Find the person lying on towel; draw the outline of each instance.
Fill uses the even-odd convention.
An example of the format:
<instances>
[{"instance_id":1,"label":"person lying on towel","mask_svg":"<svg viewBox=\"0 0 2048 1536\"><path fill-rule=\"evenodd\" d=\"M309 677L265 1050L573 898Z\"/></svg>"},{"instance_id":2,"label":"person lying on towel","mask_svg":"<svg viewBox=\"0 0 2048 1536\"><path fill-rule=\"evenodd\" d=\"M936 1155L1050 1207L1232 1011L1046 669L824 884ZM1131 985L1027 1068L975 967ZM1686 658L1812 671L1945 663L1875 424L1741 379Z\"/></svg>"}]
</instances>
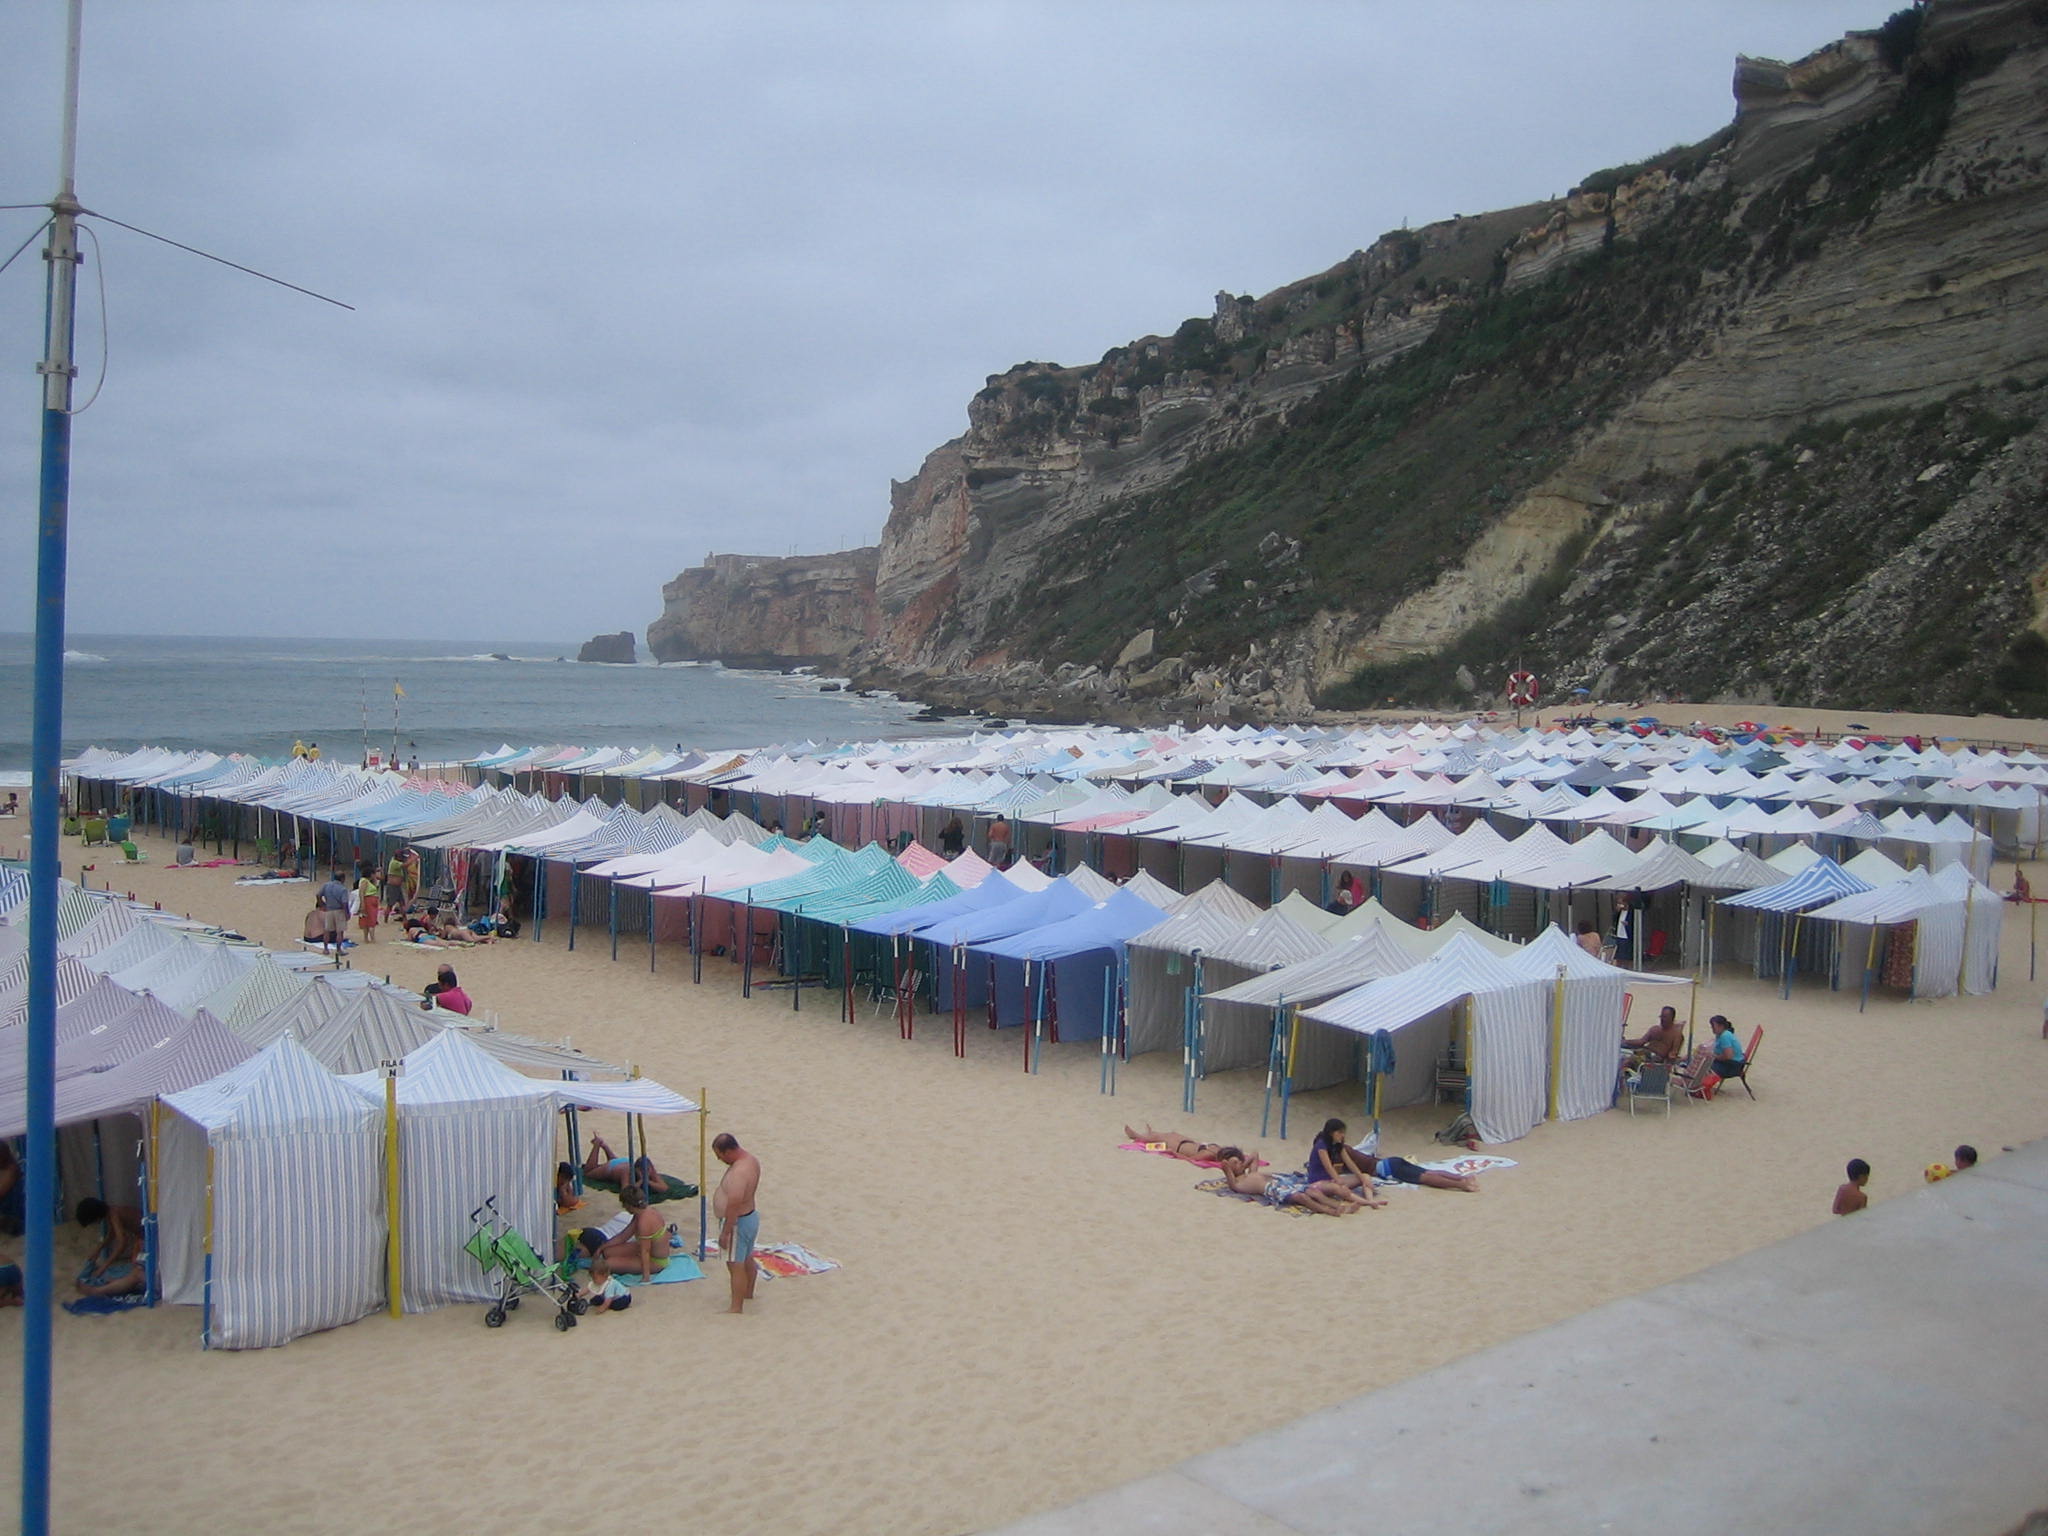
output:
<instances>
[{"instance_id":1,"label":"person lying on towel","mask_svg":"<svg viewBox=\"0 0 2048 1536\"><path fill-rule=\"evenodd\" d=\"M1148 1150L1158 1150L1178 1159L1207 1164L1218 1163L1225 1148L1218 1144L1208 1143L1171 1131L1158 1131L1148 1127L1140 1131L1126 1124L1124 1129L1127 1140L1145 1145Z\"/></svg>"},{"instance_id":2,"label":"person lying on towel","mask_svg":"<svg viewBox=\"0 0 2048 1536\"><path fill-rule=\"evenodd\" d=\"M1346 1122L1332 1117L1315 1140L1304 1176L1310 1180L1335 1181L1347 1187L1369 1188L1377 1180L1478 1193L1477 1178L1426 1169L1401 1157L1379 1157L1361 1153L1346 1142Z\"/></svg>"},{"instance_id":3,"label":"person lying on towel","mask_svg":"<svg viewBox=\"0 0 2048 1536\"><path fill-rule=\"evenodd\" d=\"M1277 1208L1294 1204L1322 1214L1337 1215L1387 1203L1330 1180L1313 1181L1303 1174L1271 1174L1250 1167L1240 1148L1224 1147L1219 1162L1231 1191L1249 1196Z\"/></svg>"},{"instance_id":4,"label":"person lying on towel","mask_svg":"<svg viewBox=\"0 0 2048 1536\"><path fill-rule=\"evenodd\" d=\"M583 1169L585 1179L624 1189L628 1183L658 1198L670 1192L669 1180L657 1171L650 1158L644 1155L633 1159L630 1170L626 1158L616 1156L602 1137L593 1134Z\"/></svg>"}]
</instances>

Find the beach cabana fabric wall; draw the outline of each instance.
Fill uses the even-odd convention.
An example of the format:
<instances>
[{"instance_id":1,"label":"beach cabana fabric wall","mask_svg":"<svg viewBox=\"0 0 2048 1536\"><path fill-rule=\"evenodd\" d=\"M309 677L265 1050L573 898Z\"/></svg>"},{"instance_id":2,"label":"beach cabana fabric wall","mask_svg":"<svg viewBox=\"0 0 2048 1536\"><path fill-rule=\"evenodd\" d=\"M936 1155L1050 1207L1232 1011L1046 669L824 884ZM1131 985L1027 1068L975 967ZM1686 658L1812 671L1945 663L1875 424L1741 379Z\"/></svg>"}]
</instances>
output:
<instances>
[{"instance_id":1,"label":"beach cabana fabric wall","mask_svg":"<svg viewBox=\"0 0 2048 1536\"><path fill-rule=\"evenodd\" d=\"M1425 1101L1433 1094L1437 1057L1452 1041L1461 1011L1467 1028L1470 1115L1483 1141L1498 1143L1517 1139L1543 1120L1548 1106L1548 988L1524 977L1468 937L1458 936L1425 962L1300 1013L1302 1022L1343 1029L1362 1037L1384 1030L1395 1036L1397 1065L1381 1088L1381 1104L1389 1108ZM1293 1088L1320 1086L1296 1080Z\"/></svg>"},{"instance_id":2,"label":"beach cabana fabric wall","mask_svg":"<svg viewBox=\"0 0 2048 1536\"><path fill-rule=\"evenodd\" d=\"M1558 1119L1587 1118L1612 1108L1624 1025L1624 997L1632 991L1649 991L1653 1002L1658 992L1690 984L1690 977L1625 971L1594 958L1556 927L1550 927L1502 964L1548 988L1550 996L1551 1070L1556 1084Z\"/></svg>"},{"instance_id":3,"label":"beach cabana fabric wall","mask_svg":"<svg viewBox=\"0 0 2048 1536\"><path fill-rule=\"evenodd\" d=\"M358 1319L383 1303L386 1227L382 1181L384 1112L316 1063L295 1041L285 1037L212 1081L165 1097L159 1137L159 1275L165 1301L206 1306L208 1343L214 1348L262 1348Z\"/></svg>"},{"instance_id":4,"label":"beach cabana fabric wall","mask_svg":"<svg viewBox=\"0 0 2048 1536\"><path fill-rule=\"evenodd\" d=\"M551 1205L556 1087L514 1072L453 1031L439 1033L404 1058L397 1082L400 1177L402 1296L404 1311L422 1311L453 1303L492 1301L497 1287L462 1246L474 1229L469 1214L493 1199L499 1215L544 1254L553 1240ZM342 1079L360 1093L382 1119L385 1089L383 1073L368 1072Z\"/></svg>"}]
</instances>

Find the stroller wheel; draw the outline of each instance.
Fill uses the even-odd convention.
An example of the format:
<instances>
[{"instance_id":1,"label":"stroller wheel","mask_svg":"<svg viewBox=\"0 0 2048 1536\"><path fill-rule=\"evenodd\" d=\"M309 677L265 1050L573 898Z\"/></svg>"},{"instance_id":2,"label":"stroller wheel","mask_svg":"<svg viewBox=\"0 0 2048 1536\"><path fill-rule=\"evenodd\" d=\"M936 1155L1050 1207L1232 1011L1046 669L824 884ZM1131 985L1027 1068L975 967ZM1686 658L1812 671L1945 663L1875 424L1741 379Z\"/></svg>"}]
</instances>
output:
<instances>
[{"instance_id":1,"label":"stroller wheel","mask_svg":"<svg viewBox=\"0 0 2048 1536\"><path fill-rule=\"evenodd\" d=\"M495 1328L502 1327L505 1321L505 1309L501 1306L494 1306L487 1311L484 1320L487 1327Z\"/></svg>"},{"instance_id":2,"label":"stroller wheel","mask_svg":"<svg viewBox=\"0 0 2048 1536\"><path fill-rule=\"evenodd\" d=\"M557 1312L554 1322L557 1331L567 1331L576 1326L577 1318L567 1311Z\"/></svg>"},{"instance_id":3,"label":"stroller wheel","mask_svg":"<svg viewBox=\"0 0 2048 1536\"><path fill-rule=\"evenodd\" d=\"M585 1297L578 1295L570 1298L567 1303L568 1310L573 1314L580 1317L588 1311L589 1302Z\"/></svg>"}]
</instances>

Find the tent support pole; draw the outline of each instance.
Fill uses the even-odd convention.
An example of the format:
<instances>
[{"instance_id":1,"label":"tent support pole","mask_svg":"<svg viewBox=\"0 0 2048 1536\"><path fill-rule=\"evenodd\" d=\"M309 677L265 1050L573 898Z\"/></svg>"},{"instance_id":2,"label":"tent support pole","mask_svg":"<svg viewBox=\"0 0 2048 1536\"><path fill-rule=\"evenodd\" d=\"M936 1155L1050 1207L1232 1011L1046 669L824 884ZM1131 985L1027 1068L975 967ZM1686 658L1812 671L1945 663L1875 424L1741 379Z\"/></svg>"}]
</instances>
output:
<instances>
[{"instance_id":1,"label":"tent support pole","mask_svg":"<svg viewBox=\"0 0 2048 1536\"><path fill-rule=\"evenodd\" d=\"M145 1281L148 1304L153 1307L161 1303L158 1259L159 1147L161 1100L153 1098L150 1103L146 1123L144 1241Z\"/></svg>"},{"instance_id":2,"label":"tent support pole","mask_svg":"<svg viewBox=\"0 0 2048 1536\"><path fill-rule=\"evenodd\" d=\"M1284 998L1275 1004L1269 1030L1267 1072L1262 1107L1261 1140L1268 1136L1273 1096L1277 1083L1282 1052L1282 1025L1285 1009Z\"/></svg>"},{"instance_id":3,"label":"tent support pole","mask_svg":"<svg viewBox=\"0 0 2048 1536\"><path fill-rule=\"evenodd\" d=\"M209 1132L207 1149L205 1178L202 1294L202 1349L210 1349L212 1345L214 1224L214 1192L216 1165L216 1155Z\"/></svg>"},{"instance_id":4,"label":"tent support pole","mask_svg":"<svg viewBox=\"0 0 2048 1536\"><path fill-rule=\"evenodd\" d=\"M618 942L618 882L614 880L610 883L609 904L609 922L611 949L611 958L615 962L617 958Z\"/></svg>"},{"instance_id":5,"label":"tent support pole","mask_svg":"<svg viewBox=\"0 0 2048 1536\"><path fill-rule=\"evenodd\" d=\"M1559 1119L1559 1103L1563 1065L1566 977L1565 968L1561 965L1556 968L1553 991L1551 1029L1551 1056L1548 1087L1547 1118L1552 1121Z\"/></svg>"},{"instance_id":6,"label":"tent support pole","mask_svg":"<svg viewBox=\"0 0 2048 1536\"><path fill-rule=\"evenodd\" d=\"M1279 1127L1279 1136L1283 1141L1287 1139L1289 1112L1293 1077L1297 1061L1300 1026L1299 1007L1297 1003L1289 1011L1289 1029L1286 1056L1281 1085L1281 1109Z\"/></svg>"},{"instance_id":7,"label":"tent support pole","mask_svg":"<svg viewBox=\"0 0 2048 1536\"><path fill-rule=\"evenodd\" d=\"M699 1239L697 1256L700 1260L708 1256L708 1201L706 1197L706 1185L708 1177L708 1088L700 1088L699 1105Z\"/></svg>"},{"instance_id":8,"label":"tent support pole","mask_svg":"<svg viewBox=\"0 0 2048 1536\"><path fill-rule=\"evenodd\" d=\"M1871 937L1868 945L1859 1005L1859 1013L1866 1011L1878 960L1878 956L1880 925L1873 921L1871 928Z\"/></svg>"},{"instance_id":9,"label":"tent support pole","mask_svg":"<svg viewBox=\"0 0 2048 1536\"><path fill-rule=\"evenodd\" d=\"M389 1315L395 1319L402 1315L402 1269L399 1142L396 1090L396 1068L387 1069L384 1094L385 1126L387 1245L387 1282Z\"/></svg>"}]
</instances>

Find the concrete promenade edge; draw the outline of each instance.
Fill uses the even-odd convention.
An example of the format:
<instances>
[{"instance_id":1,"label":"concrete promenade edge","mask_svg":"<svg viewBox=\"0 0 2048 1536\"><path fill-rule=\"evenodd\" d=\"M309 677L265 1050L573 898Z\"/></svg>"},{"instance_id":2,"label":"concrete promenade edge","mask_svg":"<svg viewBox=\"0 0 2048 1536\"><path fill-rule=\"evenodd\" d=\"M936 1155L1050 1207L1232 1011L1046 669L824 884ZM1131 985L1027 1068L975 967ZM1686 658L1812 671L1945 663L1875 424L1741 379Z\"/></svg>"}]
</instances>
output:
<instances>
[{"instance_id":1,"label":"concrete promenade edge","mask_svg":"<svg viewBox=\"0 0 2048 1536\"><path fill-rule=\"evenodd\" d=\"M1459 1533L1796 1533L1818 1536L1999 1536L2048 1503L2048 1139L1988 1157L1975 1169L1636 1296L1626 1298L1145 1478L1001 1528L1009 1536L1284 1536L1294 1533L1449 1536ZM1714 1220L1710 1205L1695 1200L1671 1209L1670 1220ZM1642 1243L1656 1244L1655 1219L1645 1219Z\"/></svg>"}]
</instances>

